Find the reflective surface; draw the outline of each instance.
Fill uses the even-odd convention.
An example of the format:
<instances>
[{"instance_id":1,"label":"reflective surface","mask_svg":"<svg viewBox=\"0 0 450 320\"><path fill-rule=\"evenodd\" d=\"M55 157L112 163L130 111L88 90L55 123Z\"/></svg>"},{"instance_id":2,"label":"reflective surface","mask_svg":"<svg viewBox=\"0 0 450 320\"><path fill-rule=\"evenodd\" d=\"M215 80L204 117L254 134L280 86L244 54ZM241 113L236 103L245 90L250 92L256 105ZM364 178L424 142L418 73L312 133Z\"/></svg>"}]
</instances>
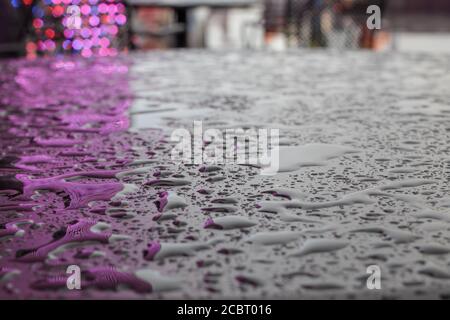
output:
<instances>
[{"instance_id":1,"label":"reflective surface","mask_svg":"<svg viewBox=\"0 0 450 320\"><path fill-rule=\"evenodd\" d=\"M449 56L315 52L218 54L199 51L180 51L97 60L47 60L2 62L0 128L0 298L225 298L229 297L284 298L362 298L448 297L450 273L450 200L448 183L450 135ZM192 121L202 121L204 128L280 128L280 158L284 171L274 176L261 176L258 168L233 164L212 167L182 164L171 160L170 133L177 128L192 128ZM81 290L67 290L68 265L78 265L82 272ZM378 265L381 271L381 290L367 290L367 266Z\"/></svg>"}]
</instances>

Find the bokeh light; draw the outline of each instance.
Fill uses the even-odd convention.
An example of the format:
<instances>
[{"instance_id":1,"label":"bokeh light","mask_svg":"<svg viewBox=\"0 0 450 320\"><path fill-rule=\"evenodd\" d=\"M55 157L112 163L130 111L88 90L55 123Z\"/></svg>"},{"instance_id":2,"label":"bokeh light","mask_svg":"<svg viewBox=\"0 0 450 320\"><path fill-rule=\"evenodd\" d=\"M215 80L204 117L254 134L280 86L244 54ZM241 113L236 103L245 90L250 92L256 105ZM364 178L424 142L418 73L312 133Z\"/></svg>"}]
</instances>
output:
<instances>
[{"instance_id":1,"label":"bokeh light","mask_svg":"<svg viewBox=\"0 0 450 320\"><path fill-rule=\"evenodd\" d=\"M127 22L126 9L121 0L41 0L33 2L32 6L34 38L27 45L27 55L33 57L37 54L44 55L49 55L65 53L79 54L84 57L88 58L92 56L114 56L124 49L120 47L120 37L124 35L123 29ZM32 0L10 0L16 5L31 5ZM75 15L78 20L73 20Z\"/></svg>"}]
</instances>

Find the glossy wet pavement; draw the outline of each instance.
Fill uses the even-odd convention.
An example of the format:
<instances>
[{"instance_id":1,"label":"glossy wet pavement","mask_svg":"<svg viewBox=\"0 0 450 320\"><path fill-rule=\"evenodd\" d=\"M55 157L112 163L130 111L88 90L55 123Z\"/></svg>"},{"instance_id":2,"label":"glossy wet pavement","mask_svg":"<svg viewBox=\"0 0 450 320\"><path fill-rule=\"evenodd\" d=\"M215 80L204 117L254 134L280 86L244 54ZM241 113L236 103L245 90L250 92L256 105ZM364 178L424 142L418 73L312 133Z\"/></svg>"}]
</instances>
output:
<instances>
[{"instance_id":1,"label":"glossy wet pavement","mask_svg":"<svg viewBox=\"0 0 450 320\"><path fill-rule=\"evenodd\" d=\"M311 51L280 53L216 53L197 51L145 53L111 60L64 59L21 60L1 62L0 85L0 298L270 298L443 298L450 297L450 201L448 180L450 159L450 60L448 55L375 54L364 52L338 53ZM262 176L258 168L233 164L218 166L190 165L171 160L170 132L179 128L192 128L192 121L202 121L204 128L280 128L280 161L283 171L275 176ZM66 267L77 264L82 272L81 290L67 290ZM381 269L381 290L368 290L366 269L373 264Z\"/></svg>"}]
</instances>

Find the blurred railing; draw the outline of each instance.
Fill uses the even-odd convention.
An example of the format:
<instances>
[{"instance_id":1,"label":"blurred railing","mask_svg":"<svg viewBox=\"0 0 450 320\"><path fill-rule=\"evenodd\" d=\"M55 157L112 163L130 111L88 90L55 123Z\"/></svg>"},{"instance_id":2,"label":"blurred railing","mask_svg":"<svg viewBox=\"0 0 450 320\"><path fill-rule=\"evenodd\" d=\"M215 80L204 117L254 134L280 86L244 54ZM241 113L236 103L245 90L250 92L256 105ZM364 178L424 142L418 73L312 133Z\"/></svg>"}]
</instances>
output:
<instances>
[{"instance_id":1,"label":"blurred railing","mask_svg":"<svg viewBox=\"0 0 450 320\"><path fill-rule=\"evenodd\" d=\"M377 0L286 0L277 2L268 0L267 10L273 10L266 13L266 28L269 33L274 31L284 33L286 38L288 47L326 47L344 49L369 48L375 49L386 43L389 29L389 23L385 18L387 6L387 0ZM379 31L368 30L366 24L368 18L367 7L374 4L379 5L382 10L383 22L383 30ZM280 6L283 6L284 13L280 19ZM274 8L274 3L278 6Z\"/></svg>"}]
</instances>

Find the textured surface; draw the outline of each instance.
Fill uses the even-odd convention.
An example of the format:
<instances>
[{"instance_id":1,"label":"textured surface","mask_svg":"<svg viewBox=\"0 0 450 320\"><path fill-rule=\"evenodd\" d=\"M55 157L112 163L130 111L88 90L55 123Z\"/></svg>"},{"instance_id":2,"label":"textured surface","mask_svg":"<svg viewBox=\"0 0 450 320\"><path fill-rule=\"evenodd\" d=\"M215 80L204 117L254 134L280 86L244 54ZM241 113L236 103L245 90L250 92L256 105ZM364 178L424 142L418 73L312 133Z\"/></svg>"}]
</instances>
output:
<instances>
[{"instance_id":1,"label":"textured surface","mask_svg":"<svg viewBox=\"0 0 450 320\"><path fill-rule=\"evenodd\" d=\"M114 60L62 60L12 61L0 63L0 118L0 298L84 297L187 298L253 297L268 298L381 298L445 298L450 296L450 202L448 178L450 159L450 61L449 56L342 53L311 51L283 53L215 53L182 51L133 56ZM257 168L229 164L204 170L201 165L185 165L171 161L169 137L173 129L192 126L194 119L211 128L280 128L281 160L288 163L286 171L274 176L261 176ZM66 289L66 266L78 264L83 272L82 291ZM381 269L381 290L366 289L366 267L377 264ZM312 151L331 155L308 163Z\"/></svg>"}]
</instances>

